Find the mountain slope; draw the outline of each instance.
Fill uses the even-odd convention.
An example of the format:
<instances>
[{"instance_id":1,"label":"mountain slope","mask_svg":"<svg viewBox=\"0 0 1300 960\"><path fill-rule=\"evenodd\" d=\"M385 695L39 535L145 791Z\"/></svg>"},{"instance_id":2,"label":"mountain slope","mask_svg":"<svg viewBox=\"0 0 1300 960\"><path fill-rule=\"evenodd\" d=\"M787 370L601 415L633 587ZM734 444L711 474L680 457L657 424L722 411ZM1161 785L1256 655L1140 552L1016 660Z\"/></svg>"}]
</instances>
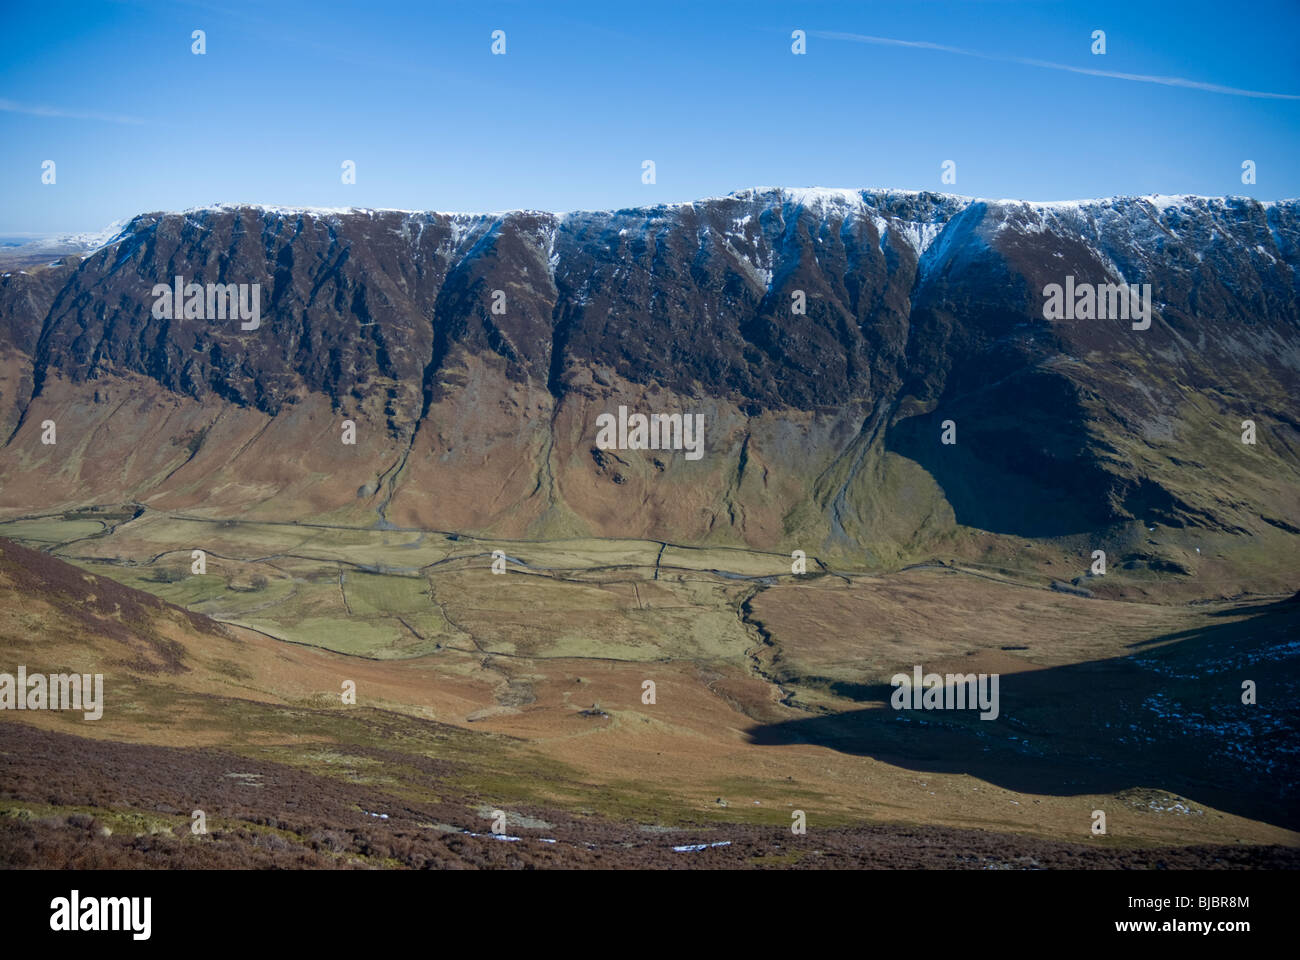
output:
<instances>
[{"instance_id":1,"label":"mountain slope","mask_svg":"<svg viewBox=\"0 0 1300 960\"><path fill-rule=\"evenodd\" d=\"M1211 594L1295 585L1300 477L1300 203L1184 197L1032 204L921 193L763 189L692 203L604 212L459 215L389 211L297 211L241 205L136 217L115 241L84 259L0 278L0 509L11 515L49 506L127 500L224 516L321 518L522 536L628 536L820 551L857 565L891 565L934 552L1023 557L1026 539L1046 543L1085 572L1092 549L1114 551L1135 570L1183 570ZM674 451L596 450L596 418L623 405L632 411L705 415L705 457L695 462ZM232 320L155 320L151 288L179 275L187 282L261 284L261 328L245 332ZM1135 331L1128 320L1044 321L1042 289L1069 275L1079 283L1151 284L1151 328ZM339 443L342 420L357 423L357 445ZM58 423L58 444L40 443L44 420ZM1242 420L1255 421L1258 443L1242 444ZM956 422L957 444L939 443L946 420Z\"/></svg>"}]
</instances>

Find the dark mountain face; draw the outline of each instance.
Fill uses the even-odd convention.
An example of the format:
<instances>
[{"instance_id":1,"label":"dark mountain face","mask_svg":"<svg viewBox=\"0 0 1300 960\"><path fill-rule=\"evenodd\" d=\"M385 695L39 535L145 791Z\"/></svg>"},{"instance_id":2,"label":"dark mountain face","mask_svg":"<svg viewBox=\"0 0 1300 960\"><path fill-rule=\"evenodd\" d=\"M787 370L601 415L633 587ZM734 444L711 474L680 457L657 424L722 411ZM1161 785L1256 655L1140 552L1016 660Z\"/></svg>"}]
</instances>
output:
<instances>
[{"instance_id":1,"label":"dark mountain face","mask_svg":"<svg viewBox=\"0 0 1300 960\"><path fill-rule=\"evenodd\" d=\"M609 473L589 455L597 412L638 401L709 413L708 478L697 467L628 465L644 501L672 497L675 483L697 488L709 522L687 522L679 533L784 545L809 531L851 550L864 543L914 544L956 524L1027 538L1087 534L1135 521L1243 535L1296 529L1300 467L1300 203L1198 198L1119 199L1063 204L977 201L935 194L771 190L687 204L592 213L480 216L372 211L333 213L230 207L136 217L117 241L82 260L0 278L0 414L10 446L40 457L32 416L41 405L109 393L112 383L152 384L175 402L284 418L292 405L324 402L382 432L398 462L368 467L383 513L425 462L453 469L463 455L525 458L535 479L504 499L541 498L517 526L504 506L469 521L492 529L528 529L561 506L568 529L615 530L591 497ZM179 276L187 283L260 284L261 326L244 332L236 320L155 318L153 288ZM1046 287L1149 283L1150 328L1136 330L1131 318L1044 320ZM900 460L920 465L943 492L930 503ZM167 492L152 474L121 492L141 498ZM622 533L673 533L661 518ZM1258 443L1242 444L1243 420L1255 421ZM939 442L947 420L954 421L956 444Z\"/></svg>"}]
</instances>

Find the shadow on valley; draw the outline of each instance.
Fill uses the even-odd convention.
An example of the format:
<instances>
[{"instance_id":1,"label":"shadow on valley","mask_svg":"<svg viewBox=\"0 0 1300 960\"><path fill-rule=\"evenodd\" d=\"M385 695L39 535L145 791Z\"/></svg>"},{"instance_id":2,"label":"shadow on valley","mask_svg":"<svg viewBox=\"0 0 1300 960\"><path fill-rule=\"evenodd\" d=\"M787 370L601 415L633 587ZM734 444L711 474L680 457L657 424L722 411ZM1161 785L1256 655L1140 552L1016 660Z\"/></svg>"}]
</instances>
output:
<instances>
[{"instance_id":1,"label":"shadow on valley","mask_svg":"<svg viewBox=\"0 0 1300 960\"><path fill-rule=\"evenodd\" d=\"M1019 793L1062 796L1123 793L1128 801L1155 809L1174 806L1165 794L1175 793L1192 801L1192 812L1165 815L1198 816L1196 804L1293 829L1300 827L1295 801L1300 781L1300 668L1300 597L1233 610L1246 618L1170 634L1137 644L1128 656L1000 676L1000 716L984 721L972 710L892 710L890 685L839 684L832 689L873 707L755 727L748 732L751 742L761 745L814 744L919 771L971 775ZM1243 704L1243 681L1255 682L1257 704ZM911 674L912 666L899 664L898 672Z\"/></svg>"},{"instance_id":2,"label":"shadow on valley","mask_svg":"<svg viewBox=\"0 0 1300 960\"><path fill-rule=\"evenodd\" d=\"M900 420L886 431L885 449L916 462L932 476L951 505L958 524L1032 539L1076 534L1101 528L1119 519L1108 506L1106 495L1114 481L1084 447L1085 425L1069 416L1078 407L1058 379L1026 373L1008 378L993 389L962 396L946 395L933 412ZM944 444L945 423L951 420L953 425Z\"/></svg>"}]
</instances>

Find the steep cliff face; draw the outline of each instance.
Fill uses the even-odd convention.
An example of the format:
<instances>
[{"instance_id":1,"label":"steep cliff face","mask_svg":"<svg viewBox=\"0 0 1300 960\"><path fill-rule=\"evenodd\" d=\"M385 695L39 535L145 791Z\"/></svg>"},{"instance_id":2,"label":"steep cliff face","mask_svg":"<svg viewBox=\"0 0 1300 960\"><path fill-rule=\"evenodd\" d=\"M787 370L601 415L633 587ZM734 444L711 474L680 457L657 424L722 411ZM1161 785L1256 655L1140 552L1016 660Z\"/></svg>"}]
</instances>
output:
<instances>
[{"instance_id":1,"label":"steep cliff face","mask_svg":"<svg viewBox=\"0 0 1300 960\"><path fill-rule=\"evenodd\" d=\"M893 192L757 189L696 203L591 213L477 215L227 207L136 217L114 241L85 258L0 278L1 507L8 513L109 498L259 516L326 516L516 535L592 534L813 547L875 563L897 562L969 528L1017 538L1135 539L1138 524L1287 543L1300 525L1300 201L1263 204L1246 199L1135 198L1048 205ZM623 405L635 412L704 414L706 454L696 462L678 451L596 450L596 418ZM260 284L260 327L245 331L237 320L155 318L153 288L180 275L186 283ZM1130 318L1044 320L1044 288L1075 284L1150 284L1150 328L1136 330ZM357 445L339 442L341 420L357 422ZM40 443L43 420L58 422L58 445ZM1243 419L1255 422L1257 444L1242 444ZM939 442L950 419L957 443Z\"/></svg>"}]
</instances>

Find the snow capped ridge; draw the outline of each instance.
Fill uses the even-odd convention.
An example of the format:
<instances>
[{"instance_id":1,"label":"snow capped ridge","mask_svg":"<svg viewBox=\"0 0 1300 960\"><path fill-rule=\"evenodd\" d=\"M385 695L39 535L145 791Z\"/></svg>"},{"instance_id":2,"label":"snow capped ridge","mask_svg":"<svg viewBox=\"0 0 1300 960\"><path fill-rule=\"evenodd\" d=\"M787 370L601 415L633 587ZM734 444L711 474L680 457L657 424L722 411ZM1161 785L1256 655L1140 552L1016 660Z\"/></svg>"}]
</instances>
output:
<instances>
[{"instance_id":1,"label":"snow capped ridge","mask_svg":"<svg viewBox=\"0 0 1300 960\"><path fill-rule=\"evenodd\" d=\"M334 216L354 214L369 214L375 212L369 208L345 207L338 208L307 206L298 207L247 202L218 202L210 204L201 205L176 212L182 215L197 214L211 212L235 212L245 209L251 209L274 216L291 216L301 214L308 214L316 216Z\"/></svg>"},{"instance_id":2,"label":"snow capped ridge","mask_svg":"<svg viewBox=\"0 0 1300 960\"><path fill-rule=\"evenodd\" d=\"M736 191L725 197L696 201L702 203L728 199L758 200L778 196L787 201L810 207L840 205L879 207L904 203L931 203L949 215L977 203L995 207L1021 206L1038 211L1062 212L1088 209L1120 207L1141 201L1162 212L1172 208L1195 206L1224 206L1242 203L1257 203L1265 209L1280 205L1295 205L1300 199L1262 200L1237 195L1211 196L1184 194L1113 195L1109 197L1040 201L1011 198L992 198L962 195L937 191L884 188L849 189L845 188L760 186Z\"/></svg>"},{"instance_id":3,"label":"snow capped ridge","mask_svg":"<svg viewBox=\"0 0 1300 960\"><path fill-rule=\"evenodd\" d=\"M1233 219L1246 210L1263 210L1269 219L1269 229L1277 233L1276 218L1300 215L1300 200L1259 201L1241 196L1151 195L1052 201L977 198L941 192L898 189L758 186L737 190L725 196L680 202L648 204L609 210L555 212L527 209L475 213L381 208L292 206L243 202L220 202L181 211L144 213L100 231L34 240L31 251L88 254L107 248L167 217L192 217L199 228L209 214L254 211L267 218L311 217L335 221L341 218L401 218L399 232L417 238L436 218L451 227L450 249L459 249L466 240L479 238L484 228L520 218L536 218L542 222L528 229L540 229L549 262L555 255L554 232L570 224L603 221L637 230L629 222L637 219L643 232L671 219L712 210L728 215L731 224L725 235L742 241L754 222L770 210L789 223L794 207L820 219L869 220L875 225L883 249L887 243L906 244L919 256L927 252L954 219L970 211L996 234L1008 229L1026 233L1081 229L1090 236L1107 224L1170 224L1169 218L1188 215Z\"/></svg>"},{"instance_id":4,"label":"snow capped ridge","mask_svg":"<svg viewBox=\"0 0 1300 960\"><path fill-rule=\"evenodd\" d=\"M1187 194L1164 195L1160 194L1124 195L1101 198L1052 201L1030 201L1014 199L980 200L990 205L1002 208L1021 207L1040 213L1060 214L1073 212L1084 213L1124 210L1138 205L1155 210L1159 216L1171 210L1206 210L1225 211L1234 206L1255 204L1266 210L1281 206L1296 206L1300 199L1262 200L1238 195L1210 196Z\"/></svg>"},{"instance_id":5,"label":"snow capped ridge","mask_svg":"<svg viewBox=\"0 0 1300 960\"><path fill-rule=\"evenodd\" d=\"M89 250L97 250L121 239L127 230L133 218L124 218L115 221L103 229L95 232L81 233L59 238L59 241L83 246Z\"/></svg>"},{"instance_id":6,"label":"snow capped ridge","mask_svg":"<svg viewBox=\"0 0 1300 960\"><path fill-rule=\"evenodd\" d=\"M885 188L850 188L755 186L734 191L728 194L686 201L649 203L604 210L582 209L555 211L522 208L497 211L451 211L424 209L295 206L246 202L219 202L178 211L162 212L158 215L171 215L251 209L273 216L372 216L395 213L413 217L432 216L484 219L520 215L562 218L575 215L678 210L725 202L778 200L810 208L867 207L897 206L901 204L931 205L947 214L936 221L942 222L956 212L976 203L999 207L1020 206L1042 211L1062 211L1122 205L1142 201L1162 211L1179 206L1225 204L1233 202L1255 202L1266 208L1296 203L1300 200L1256 201L1251 198L1234 196L1212 197L1186 194L1129 196L1123 195L1101 198L1046 201L1036 201L1011 198L984 198L934 191Z\"/></svg>"},{"instance_id":7,"label":"snow capped ridge","mask_svg":"<svg viewBox=\"0 0 1300 960\"><path fill-rule=\"evenodd\" d=\"M845 205L860 206L864 204L865 191L856 189L815 187L798 188L760 187L749 192L752 199L761 199L770 194L779 194L785 201L808 207L820 207ZM746 192L742 190L741 194L734 193L730 196L738 196Z\"/></svg>"},{"instance_id":8,"label":"snow capped ridge","mask_svg":"<svg viewBox=\"0 0 1300 960\"><path fill-rule=\"evenodd\" d=\"M128 233L135 218L125 218L115 221L101 230L48 236L37 236L19 247L35 254L48 253L52 256L70 253L86 255L118 242Z\"/></svg>"},{"instance_id":9,"label":"snow capped ridge","mask_svg":"<svg viewBox=\"0 0 1300 960\"><path fill-rule=\"evenodd\" d=\"M216 212L236 212L250 209L274 217L292 217L306 215L322 218L334 218L344 216L367 216L372 217L393 214L400 214L407 218L428 217L445 217L463 222L502 219L508 216L531 216L559 218L566 214L556 212L524 208L485 212L390 208L297 206L244 202L217 202L180 211L160 211L157 216L189 215Z\"/></svg>"},{"instance_id":10,"label":"snow capped ridge","mask_svg":"<svg viewBox=\"0 0 1300 960\"><path fill-rule=\"evenodd\" d=\"M875 227L883 250L887 242L904 243L920 256L933 244L949 221L970 205L970 199L928 191L813 187L797 188L771 186L750 188L736 191L724 198L714 198L700 203L719 203L736 202L761 203L767 209L792 205L821 217L832 215L842 216L846 226L856 218L869 219Z\"/></svg>"}]
</instances>

